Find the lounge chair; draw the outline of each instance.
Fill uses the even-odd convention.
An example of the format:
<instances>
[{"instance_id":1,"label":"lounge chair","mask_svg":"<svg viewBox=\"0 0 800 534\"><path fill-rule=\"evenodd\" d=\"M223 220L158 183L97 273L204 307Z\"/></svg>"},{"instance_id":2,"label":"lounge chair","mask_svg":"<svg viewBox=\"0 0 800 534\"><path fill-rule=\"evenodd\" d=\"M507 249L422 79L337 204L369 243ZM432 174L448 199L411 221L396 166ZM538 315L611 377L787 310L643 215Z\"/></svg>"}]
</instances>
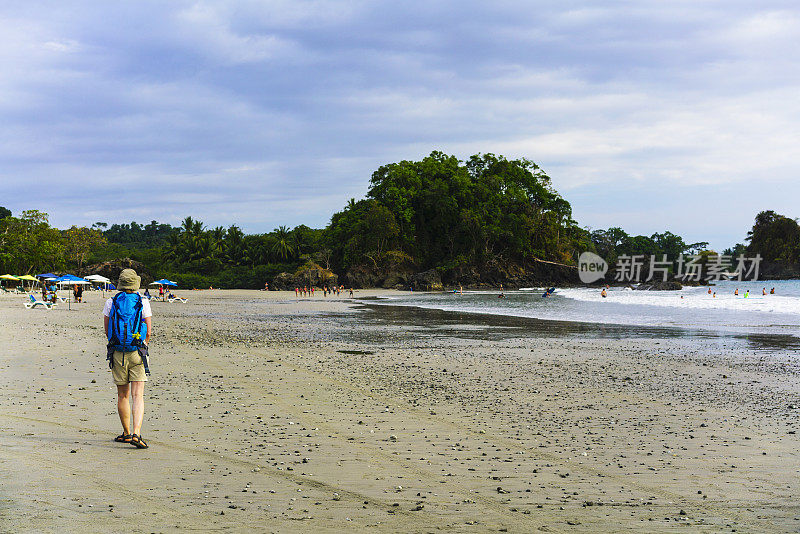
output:
<instances>
[{"instance_id":1,"label":"lounge chair","mask_svg":"<svg viewBox=\"0 0 800 534\"><path fill-rule=\"evenodd\" d=\"M167 299L170 303L178 301L182 303L186 303L187 301L187 299L172 295Z\"/></svg>"},{"instance_id":2,"label":"lounge chair","mask_svg":"<svg viewBox=\"0 0 800 534\"><path fill-rule=\"evenodd\" d=\"M37 306L42 306L47 309L51 309L56 304L37 300L31 293L28 297L29 297L29 302L24 303L25 307L29 309L35 308Z\"/></svg>"}]
</instances>

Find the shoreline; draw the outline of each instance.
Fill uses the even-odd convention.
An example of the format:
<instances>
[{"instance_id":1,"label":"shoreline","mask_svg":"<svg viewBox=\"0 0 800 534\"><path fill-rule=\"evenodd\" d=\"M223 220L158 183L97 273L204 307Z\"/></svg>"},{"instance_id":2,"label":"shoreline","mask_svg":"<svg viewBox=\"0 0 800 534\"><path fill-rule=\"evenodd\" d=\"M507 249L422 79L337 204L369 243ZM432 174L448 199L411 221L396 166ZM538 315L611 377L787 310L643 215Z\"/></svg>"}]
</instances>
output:
<instances>
[{"instance_id":1,"label":"shoreline","mask_svg":"<svg viewBox=\"0 0 800 534\"><path fill-rule=\"evenodd\" d=\"M582 319L556 319L514 314L509 310L497 309L497 312L471 309L466 310L450 309L430 303L382 303L388 301L374 297L353 299L368 307L376 307L403 310L419 310L415 313L429 315L428 320L451 322L490 322L498 326L511 326L519 328L526 328L535 334L562 337L585 335L615 338L679 338L715 341L721 343L727 340L736 340L752 350L767 350L784 351L800 349L800 333L768 332L753 330L747 330L743 327L716 328L704 325L682 325L628 324L620 322L593 321ZM448 295L449 291L439 294Z\"/></svg>"},{"instance_id":2,"label":"shoreline","mask_svg":"<svg viewBox=\"0 0 800 534\"><path fill-rule=\"evenodd\" d=\"M708 532L795 530L799 525L797 432L800 376L790 353L756 357L736 347L697 350L669 337L600 339L546 335L480 318L451 329L435 315L401 320L389 310L365 312L357 299L295 299L293 293L217 290L185 292L188 304L154 303L153 375L146 388L145 437L152 447L144 452L111 442L118 429L114 389L104 359L99 297L91 294L77 309L25 310L15 297L0 297L0 399L0 443L4 452L0 459L0 531L111 531L132 520L140 530L160 531L192 528L273 531L510 531L666 531L680 524Z\"/></svg>"}]
</instances>

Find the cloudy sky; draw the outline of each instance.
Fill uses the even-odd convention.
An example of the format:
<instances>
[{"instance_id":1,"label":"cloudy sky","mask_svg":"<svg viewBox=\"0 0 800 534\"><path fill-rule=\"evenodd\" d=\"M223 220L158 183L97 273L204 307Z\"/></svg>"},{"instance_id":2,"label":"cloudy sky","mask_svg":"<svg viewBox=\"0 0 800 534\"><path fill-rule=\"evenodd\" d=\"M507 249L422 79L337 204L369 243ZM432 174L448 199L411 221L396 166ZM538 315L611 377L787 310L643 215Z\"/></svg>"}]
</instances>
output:
<instances>
[{"instance_id":1,"label":"cloudy sky","mask_svg":"<svg viewBox=\"0 0 800 534\"><path fill-rule=\"evenodd\" d=\"M189 214L211 226L237 224L249 232L269 231L281 224L320 227L352 197L364 197L371 172L383 163L420 158L436 149L465 158L480 151L532 159L546 170L583 227L621 226L633 234L669 230L722 248L742 240L757 212L769 208L793 217L800 216L800 8L795 1L572 1L416 2L240 1L232 2L3 2L0 12L0 203L15 212L31 208L49 212L54 225L158 220L175 224Z\"/></svg>"}]
</instances>

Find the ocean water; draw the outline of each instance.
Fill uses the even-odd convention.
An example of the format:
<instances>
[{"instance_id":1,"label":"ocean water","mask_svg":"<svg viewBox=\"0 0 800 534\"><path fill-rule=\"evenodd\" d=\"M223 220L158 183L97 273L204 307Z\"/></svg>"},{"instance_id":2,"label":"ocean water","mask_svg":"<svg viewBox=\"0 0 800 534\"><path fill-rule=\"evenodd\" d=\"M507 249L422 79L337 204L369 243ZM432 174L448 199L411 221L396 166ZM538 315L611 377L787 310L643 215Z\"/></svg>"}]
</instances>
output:
<instances>
[{"instance_id":1,"label":"ocean water","mask_svg":"<svg viewBox=\"0 0 800 534\"><path fill-rule=\"evenodd\" d=\"M550 298L541 298L545 288L531 288L505 292L505 298L498 298L499 291L466 291L462 294L449 292L437 293L402 293L378 300L379 304L414 307L475 314L485 314L568 322L675 328L718 333L790 335L800 338L800 280L749 282L723 281L711 287L712 295L708 295L708 287L686 287L679 291L636 291L626 288L610 288L607 298L601 297L599 288L558 288ZM767 295L762 297L762 288L766 288ZM735 288L739 288L739 296L734 295ZM768 294L774 286L775 295ZM749 290L749 298L743 297Z\"/></svg>"}]
</instances>

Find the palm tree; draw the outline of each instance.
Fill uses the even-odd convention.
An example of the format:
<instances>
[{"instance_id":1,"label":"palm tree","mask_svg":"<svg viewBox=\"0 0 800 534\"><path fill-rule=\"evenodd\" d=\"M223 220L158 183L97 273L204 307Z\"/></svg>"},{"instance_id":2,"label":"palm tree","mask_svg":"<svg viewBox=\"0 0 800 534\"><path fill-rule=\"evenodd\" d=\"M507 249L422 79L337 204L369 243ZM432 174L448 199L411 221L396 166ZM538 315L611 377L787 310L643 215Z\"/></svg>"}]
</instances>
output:
<instances>
[{"instance_id":1,"label":"palm tree","mask_svg":"<svg viewBox=\"0 0 800 534\"><path fill-rule=\"evenodd\" d=\"M279 259L286 260L290 258L294 255L294 248L291 242L291 235L289 229L285 226L281 226L274 231L276 239L276 243L272 246L272 251Z\"/></svg>"},{"instance_id":2,"label":"palm tree","mask_svg":"<svg viewBox=\"0 0 800 534\"><path fill-rule=\"evenodd\" d=\"M241 265L245 263L246 249L244 242L244 233L236 226L234 225L229 227L224 236L224 243L225 255L228 262L235 265Z\"/></svg>"}]
</instances>

